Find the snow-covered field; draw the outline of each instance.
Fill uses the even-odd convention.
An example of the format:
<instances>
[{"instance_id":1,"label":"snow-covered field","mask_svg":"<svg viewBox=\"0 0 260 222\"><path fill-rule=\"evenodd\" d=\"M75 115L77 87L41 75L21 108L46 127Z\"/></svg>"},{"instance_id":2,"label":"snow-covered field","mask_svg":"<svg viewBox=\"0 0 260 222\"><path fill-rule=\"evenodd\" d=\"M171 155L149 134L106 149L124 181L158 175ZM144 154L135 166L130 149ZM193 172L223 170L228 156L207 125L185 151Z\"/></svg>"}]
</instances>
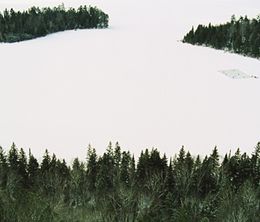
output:
<instances>
[{"instance_id":1,"label":"snow-covered field","mask_svg":"<svg viewBox=\"0 0 260 222\"><path fill-rule=\"evenodd\" d=\"M256 0L247 1L241 0L199 0L195 1L153 0L102 0L90 1L66 0L62 1L52 0L0 0L0 9L8 8L23 9L33 5L50 6L64 2L66 7L84 4L98 6L110 15L110 28L105 30L90 30L68 31L29 41L12 44L0 44L0 144L5 148L9 147L13 141L20 147L31 148L34 155L41 156L45 148L69 160L77 155L84 160L87 146L90 142L100 153L104 151L109 141L120 143L123 148L139 154L140 149L156 147L170 155L176 153L182 145L194 153L208 154L216 144L222 154L239 147L244 151L251 153L255 145L260 139L260 78L232 79L220 74L220 70L238 70L260 77L260 60L253 59L208 48L183 44L179 41L192 25L226 22L232 14L254 17L259 13L260 1Z\"/></svg>"}]
</instances>

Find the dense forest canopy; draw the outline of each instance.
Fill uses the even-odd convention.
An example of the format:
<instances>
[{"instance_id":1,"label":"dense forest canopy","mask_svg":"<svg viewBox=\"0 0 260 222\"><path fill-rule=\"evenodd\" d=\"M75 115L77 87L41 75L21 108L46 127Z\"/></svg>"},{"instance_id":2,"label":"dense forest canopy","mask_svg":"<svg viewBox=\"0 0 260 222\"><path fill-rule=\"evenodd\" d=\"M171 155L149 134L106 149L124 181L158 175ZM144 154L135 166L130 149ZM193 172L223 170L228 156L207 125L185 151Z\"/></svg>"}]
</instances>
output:
<instances>
[{"instance_id":1,"label":"dense forest canopy","mask_svg":"<svg viewBox=\"0 0 260 222\"><path fill-rule=\"evenodd\" d=\"M0 42L14 42L31 39L42 36L52 33L60 31L76 29L97 28L107 28L108 26L109 16L99 9L95 7L80 6L77 10L73 8L66 10L63 4L59 6L52 8L45 8L41 9L37 7L33 7L25 11L15 11L12 9L9 10L5 9L3 13L0 13Z\"/></svg>"},{"instance_id":2,"label":"dense forest canopy","mask_svg":"<svg viewBox=\"0 0 260 222\"><path fill-rule=\"evenodd\" d=\"M98 221L107 222L168 222L172 221L185 222L220 222L241 221L260 222L260 144L259 142L250 156L237 150L235 154L228 153L221 160L216 146L211 154L202 158L198 155L194 157L182 147L177 155L169 159L165 155L161 155L157 149L143 151L137 159L127 151L123 151L117 142L114 147L110 142L107 150L102 156L98 156L95 149L89 146L87 150L86 160L82 162L78 158L74 159L73 164L69 165L63 160L57 159L56 154L50 155L47 149L40 163L30 151L28 157L22 148L18 149L14 143L7 153L0 146L0 222L9 222L27 221L34 222L81 222L85 221L92 222Z\"/></svg>"},{"instance_id":3,"label":"dense forest canopy","mask_svg":"<svg viewBox=\"0 0 260 222\"><path fill-rule=\"evenodd\" d=\"M193 44L209 46L218 49L222 49L231 51L237 53L258 58L260 57L260 15L255 19L248 19L247 16L236 19L234 15L231 17L231 21L224 24L216 25L209 24L209 26L199 25L195 31L193 27L184 37L183 42L185 42Z\"/></svg>"}]
</instances>

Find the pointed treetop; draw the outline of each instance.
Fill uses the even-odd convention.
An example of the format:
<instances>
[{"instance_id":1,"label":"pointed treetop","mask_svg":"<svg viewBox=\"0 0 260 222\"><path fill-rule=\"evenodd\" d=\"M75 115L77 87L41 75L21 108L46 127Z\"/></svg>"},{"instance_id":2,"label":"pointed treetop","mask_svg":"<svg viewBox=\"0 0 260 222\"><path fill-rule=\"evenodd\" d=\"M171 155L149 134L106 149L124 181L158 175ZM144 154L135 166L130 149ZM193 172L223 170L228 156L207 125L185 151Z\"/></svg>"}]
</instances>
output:
<instances>
[{"instance_id":1,"label":"pointed treetop","mask_svg":"<svg viewBox=\"0 0 260 222\"><path fill-rule=\"evenodd\" d=\"M177 158L178 162L184 162L185 157L185 153L184 146L182 146L179 152L179 154Z\"/></svg>"}]
</instances>

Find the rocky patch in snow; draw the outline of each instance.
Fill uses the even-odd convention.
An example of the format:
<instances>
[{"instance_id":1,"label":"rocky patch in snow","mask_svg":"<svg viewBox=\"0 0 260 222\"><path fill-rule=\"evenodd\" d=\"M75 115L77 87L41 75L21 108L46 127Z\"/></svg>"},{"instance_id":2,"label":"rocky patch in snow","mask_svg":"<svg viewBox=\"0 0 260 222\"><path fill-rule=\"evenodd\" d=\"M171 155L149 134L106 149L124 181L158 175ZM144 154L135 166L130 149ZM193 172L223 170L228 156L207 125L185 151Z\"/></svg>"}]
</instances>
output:
<instances>
[{"instance_id":1,"label":"rocky patch in snow","mask_svg":"<svg viewBox=\"0 0 260 222\"><path fill-rule=\"evenodd\" d=\"M218 71L229 77L233 79L243 79L254 78L258 78L258 77L254 75L250 75L243 72L237 69L232 69L228 70L224 70Z\"/></svg>"}]
</instances>

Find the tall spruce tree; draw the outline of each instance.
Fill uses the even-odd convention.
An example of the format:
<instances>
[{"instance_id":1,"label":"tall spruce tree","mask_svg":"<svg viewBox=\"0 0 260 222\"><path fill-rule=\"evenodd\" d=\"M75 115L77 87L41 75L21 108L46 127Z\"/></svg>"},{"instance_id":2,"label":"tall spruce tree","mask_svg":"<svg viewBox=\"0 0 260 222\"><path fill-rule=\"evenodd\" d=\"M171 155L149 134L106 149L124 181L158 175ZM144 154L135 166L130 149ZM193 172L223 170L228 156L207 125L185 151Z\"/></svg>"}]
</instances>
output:
<instances>
[{"instance_id":1,"label":"tall spruce tree","mask_svg":"<svg viewBox=\"0 0 260 222\"><path fill-rule=\"evenodd\" d=\"M97 156L95 148L92 148L90 144L88 147L87 156L87 164L86 168L87 168L86 172L87 182L87 187L90 193L94 193L96 190L96 184L98 169Z\"/></svg>"},{"instance_id":2,"label":"tall spruce tree","mask_svg":"<svg viewBox=\"0 0 260 222\"><path fill-rule=\"evenodd\" d=\"M21 178L21 182L23 187L26 188L28 187L28 179L27 162L27 158L25 153L23 149L21 148L19 152L18 161L18 173Z\"/></svg>"},{"instance_id":3,"label":"tall spruce tree","mask_svg":"<svg viewBox=\"0 0 260 222\"><path fill-rule=\"evenodd\" d=\"M28 167L28 184L31 189L32 189L36 186L39 179L40 179L39 176L39 164L37 160L33 155L31 152L31 150L29 150L29 154Z\"/></svg>"},{"instance_id":4,"label":"tall spruce tree","mask_svg":"<svg viewBox=\"0 0 260 222\"><path fill-rule=\"evenodd\" d=\"M7 162L7 158L2 147L0 145L0 189L4 189L6 187L7 177L8 167Z\"/></svg>"},{"instance_id":5,"label":"tall spruce tree","mask_svg":"<svg viewBox=\"0 0 260 222\"><path fill-rule=\"evenodd\" d=\"M15 144L13 143L10 150L9 149L8 158L8 163L11 171L16 172L17 172L18 168L18 152Z\"/></svg>"},{"instance_id":6,"label":"tall spruce tree","mask_svg":"<svg viewBox=\"0 0 260 222\"><path fill-rule=\"evenodd\" d=\"M125 186L129 187L131 185L130 182L130 165L131 157L129 152L127 152L123 151L122 154L122 160L120 170L120 182Z\"/></svg>"}]
</instances>

